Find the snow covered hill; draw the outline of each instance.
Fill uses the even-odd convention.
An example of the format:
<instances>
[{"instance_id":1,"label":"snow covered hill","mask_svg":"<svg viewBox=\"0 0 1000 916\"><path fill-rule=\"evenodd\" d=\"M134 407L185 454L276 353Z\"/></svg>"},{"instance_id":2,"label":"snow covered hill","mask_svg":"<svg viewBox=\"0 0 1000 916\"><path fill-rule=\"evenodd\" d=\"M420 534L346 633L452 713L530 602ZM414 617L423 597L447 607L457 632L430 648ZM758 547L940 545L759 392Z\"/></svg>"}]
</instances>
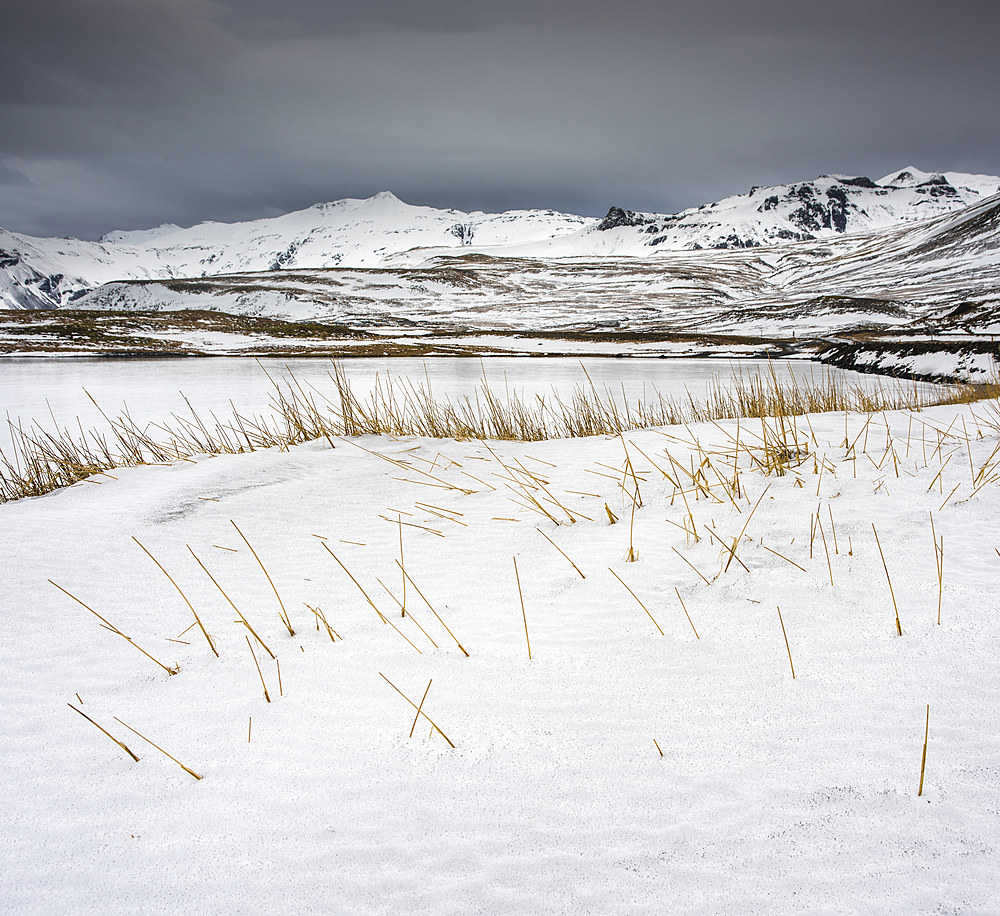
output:
<instances>
[{"instance_id":1,"label":"snow covered hill","mask_svg":"<svg viewBox=\"0 0 1000 916\"><path fill-rule=\"evenodd\" d=\"M762 189L673 215L639 214L613 206L602 221L543 209L491 214L410 206L385 191L367 200L351 199L317 205L279 217L232 224L207 222L186 229L168 224L150 230L110 232L95 242L72 239L38 239L0 230L0 306L8 308L49 308L79 304L92 291L111 281L165 281L237 274L338 268L413 267L439 255L481 253L494 257L599 258L611 256L658 257L670 252L706 249L741 249L850 236L952 213L977 204L1000 190L999 177L955 173L929 174L910 167L875 182L863 177L824 176L814 181Z\"/></svg>"}]
</instances>

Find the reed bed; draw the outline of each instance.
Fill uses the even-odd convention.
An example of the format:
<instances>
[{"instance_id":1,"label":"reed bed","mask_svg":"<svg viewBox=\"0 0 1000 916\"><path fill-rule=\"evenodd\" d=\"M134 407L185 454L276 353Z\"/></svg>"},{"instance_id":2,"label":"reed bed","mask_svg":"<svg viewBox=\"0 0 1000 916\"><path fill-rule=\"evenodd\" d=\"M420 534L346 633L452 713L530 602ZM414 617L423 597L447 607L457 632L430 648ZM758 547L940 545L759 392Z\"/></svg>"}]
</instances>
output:
<instances>
[{"instance_id":1,"label":"reed bed","mask_svg":"<svg viewBox=\"0 0 1000 916\"><path fill-rule=\"evenodd\" d=\"M415 436L437 438L525 441L600 435L619 435L637 429L736 418L787 418L815 412L846 411L867 413L971 402L1000 397L1000 379L985 384L930 386L874 378L864 384L845 382L828 371L807 381L780 377L771 365L711 384L704 399L669 397L654 391L652 397L631 401L607 387L601 392L588 377L566 401L556 394L523 398L514 393L497 394L483 378L475 394L453 400L432 398L429 386L404 379L377 378L374 390L365 399L355 395L342 365L335 363L330 372L330 394L300 383L292 373L273 382L268 414L245 416L234 409L228 418L204 420L189 403L190 416L173 415L171 422L139 425L126 414L115 419L102 412L108 426L106 431L60 428L48 432L36 423L7 420L12 444L9 456L0 450L0 503L42 494L83 481L100 484L100 477L113 468L191 460L200 455L242 453L324 439L334 448L336 438L366 435Z\"/></svg>"}]
</instances>

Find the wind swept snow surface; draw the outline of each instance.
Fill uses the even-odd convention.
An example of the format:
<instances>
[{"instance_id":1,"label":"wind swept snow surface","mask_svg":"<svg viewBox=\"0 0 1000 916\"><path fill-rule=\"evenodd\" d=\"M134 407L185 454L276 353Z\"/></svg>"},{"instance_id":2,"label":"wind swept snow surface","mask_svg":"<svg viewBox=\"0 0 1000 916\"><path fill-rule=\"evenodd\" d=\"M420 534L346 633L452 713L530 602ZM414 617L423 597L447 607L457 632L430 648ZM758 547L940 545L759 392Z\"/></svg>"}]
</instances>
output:
<instances>
[{"instance_id":1,"label":"wind swept snow surface","mask_svg":"<svg viewBox=\"0 0 1000 916\"><path fill-rule=\"evenodd\" d=\"M1000 475L996 402L884 415L814 415L785 426L744 421L530 444L374 437L122 470L43 497L0 505L4 544L0 785L1 899L18 914L529 913L724 913L995 914L1000 908L1000 761L998 605ZM159 560L198 613L211 645L180 594L132 538ZM139 763L66 704L92 718L139 757ZM196 778L121 723L126 723L203 778ZM131 641L112 631L49 579L92 608ZM922 795L917 795L930 705ZM171 676L136 647L179 672Z\"/></svg>"}]
</instances>

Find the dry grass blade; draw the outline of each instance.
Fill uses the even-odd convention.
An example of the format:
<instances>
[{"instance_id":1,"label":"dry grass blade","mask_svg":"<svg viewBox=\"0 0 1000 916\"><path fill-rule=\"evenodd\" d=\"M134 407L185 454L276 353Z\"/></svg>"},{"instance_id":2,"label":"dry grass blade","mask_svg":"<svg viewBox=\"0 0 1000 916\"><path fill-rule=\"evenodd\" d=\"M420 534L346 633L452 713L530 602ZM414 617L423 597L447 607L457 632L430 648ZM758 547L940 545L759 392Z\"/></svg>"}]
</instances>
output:
<instances>
[{"instance_id":1,"label":"dry grass blade","mask_svg":"<svg viewBox=\"0 0 1000 916\"><path fill-rule=\"evenodd\" d=\"M937 625L941 625L941 615L943 592L943 566L944 544L944 536L942 535L939 542L936 532L932 513L929 512L932 529L932 540L934 546L937 576L939 589L937 621Z\"/></svg>"},{"instance_id":2,"label":"dry grass blade","mask_svg":"<svg viewBox=\"0 0 1000 916\"><path fill-rule=\"evenodd\" d=\"M124 743L120 741L96 722L76 707L69 703L66 703L69 707L82 716L89 722L97 728L128 754L136 762L141 761Z\"/></svg>"},{"instance_id":3,"label":"dry grass blade","mask_svg":"<svg viewBox=\"0 0 1000 916\"><path fill-rule=\"evenodd\" d=\"M401 616L406 617L406 580L404 554L403 540L402 519L401 515L398 515L399 531L399 541L400 555L399 564L402 571L402 602L400 603L401 611Z\"/></svg>"},{"instance_id":4,"label":"dry grass blade","mask_svg":"<svg viewBox=\"0 0 1000 916\"><path fill-rule=\"evenodd\" d=\"M892 601L895 613L895 618L898 636L902 636L901 624L898 612L898 607L896 603L889 573L885 559L874 524L872 524L873 530L886 575Z\"/></svg>"},{"instance_id":5,"label":"dry grass blade","mask_svg":"<svg viewBox=\"0 0 1000 916\"><path fill-rule=\"evenodd\" d=\"M276 658L273 653L235 605L221 586L195 554L192 548L188 544L186 546L192 556L223 596L239 617L243 624L268 653L272 659Z\"/></svg>"},{"instance_id":6,"label":"dry grass blade","mask_svg":"<svg viewBox=\"0 0 1000 916\"><path fill-rule=\"evenodd\" d=\"M133 728L125 723L117 717L113 718L148 743L178 765L186 772L197 780L201 780L203 777L192 770Z\"/></svg>"},{"instance_id":7,"label":"dry grass blade","mask_svg":"<svg viewBox=\"0 0 1000 916\"><path fill-rule=\"evenodd\" d=\"M929 492L942 476L944 471L950 462L953 455L949 455L942 465L938 472L932 480L926 491Z\"/></svg>"},{"instance_id":8,"label":"dry grass blade","mask_svg":"<svg viewBox=\"0 0 1000 916\"><path fill-rule=\"evenodd\" d=\"M230 520L232 524L257 561L265 575L278 601L281 611L280 617L292 637L295 633L278 591L260 558L254 549L233 520Z\"/></svg>"},{"instance_id":9,"label":"dry grass blade","mask_svg":"<svg viewBox=\"0 0 1000 916\"><path fill-rule=\"evenodd\" d=\"M828 502L828 511L835 547L835 554L839 555L839 548L837 540L836 530L832 514L832 509Z\"/></svg>"},{"instance_id":10,"label":"dry grass blade","mask_svg":"<svg viewBox=\"0 0 1000 916\"><path fill-rule=\"evenodd\" d=\"M251 643L248 636L245 636L248 647L250 650L262 684L265 699L269 703L271 702L267 688L258 662Z\"/></svg>"},{"instance_id":11,"label":"dry grass blade","mask_svg":"<svg viewBox=\"0 0 1000 916\"><path fill-rule=\"evenodd\" d=\"M413 614L411 610L404 615L414 623L421 632L432 644L435 648L439 648L438 644L430 636L422 626ZM376 580L396 603L403 610L403 605L380 579L376 578ZM399 561L394 561L399 565Z\"/></svg>"},{"instance_id":12,"label":"dry grass blade","mask_svg":"<svg viewBox=\"0 0 1000 916\"><path fill-rule=\"evenodd\" d=\"M384 615L380 611L366 592L354 576L350 572L338 557L332 552L327 544L323 543L322 545L348 576L364 597L369 605L373 608L384 623L388 622Z\"/></svg>"},{"instance_id":13,"label":"dry grass blade","mask_svg":"<svg viewBox=\"0 0 1000 916\"><path fill-rule=\"evenodd\" d=\"M637 506L637 501L633 498L630 517L629 538L629 546L626 558L626 562L637 562L637 554L634 548L634 528L635 514ZM638 488L637 493L638 496Z\"/></svg>"},{"instance_id":14,"label":"dry grass blade","mask_svg":"<svg viewBox=\"0 0 1000 916\"><path fill-rule=\"evenodd\" d=\"M164 670L170 675L176 674L178 670L176 667L172 668L159 661L139 646L129 637L112 624L105 618L92 609L81 600L50 579L47 581L98 618L105 626L109 630L124 639L144 655Z\"/></svg>"},{"instance_id":15,"label":"dry grass blade","mask_svg":"<svg viewBox=\"0 0 1000 916\"><path fill-rule=\"evenodd\" d=\"M631 444L656 470L660 472L662 476L678 489L680 488L676 481L644 452L639 446L632 442Z\"/></svg>"},{"instance_id":16,"label":"dry grass blade","mask_svg":"<svg viewBox=\"0 0 1000 916\"><path fill-rule=\"evenodd\" d=\"M926 708L925 731L925 740L923 746L921 768L918 792L918 797L922 796L924 780L927 751L929 732L929 703Z\"/></svg>"},{"instance_id":17,"label":"dry grass blade","mask_svg":"<svg viewBox=\"0 0 1000 916\"><path fill-rule=\"evenodd\" d=\"M622 443L625 454L625 470L632 478L635 488L635 494L634 501L637 501L638 507L643 505L639 487L639 482L633 467L626 442L622 433L619 437Z\"/></svg>"},{"instance_id":18,"label":"dry grass blade","mask_svg":"<svg viewBox=\"0 0 1000 916\"><path fill-rule=\"evenodd\" d=\"M547 534L540 529L535 528L570 564L581 577L583 579L587 578L576 565L568 556Z\"/></svg>"},{"instance_id":19,"label":"dry grass blade","mask_svg":"<svg viewBox=\"0 0 1000 916\"><path fill-rule=\"evenodd\" d=\"M376 576L376 581L390 597L395 602L397 606L401 608L403 607L402 603L382 581Z\"/></svg>"},{"instance_id":20,"label":"dry grass blade","mask_svg":"<svg viewBox=\"0 0 1000 916\"><path fill-rule=\"evenodd\" d=\"M824 532L818 512L817 513L817 525L819 529L826 557L831 585L834 586L834 579L832 571L832 565Z\"/></svg>"},{"instance_id":21,"label":"dry grass blade","mask_svg":"<svg viewBox=\"0 0 1000 916\"><path fill-rule=\"evenodd\" d=\"M219 657L218 653L211 638L207 632L192 604L176 582L154 556L150 552L150 551L133 536L132 539L147 555L165 575L180 595L191 611L197 624L214 654Z\"/></svg>"},{"instance_id":22,"label":"dry grass blade","mask_svg":"<svg viewBox=\"0 0 1000 916\"><path fill-rule=\"evenodd\" d=\"M701 639L695 627L677 587L675 585L675 592L687 618L697 639Z\"/></svg>"},{"instance_id":23,"label":"dry grass blade","mask_svg":"<svg viewBox=\"0 0 1000 916\"><path fill-rule=\"evenodd\" d=\"M394 520L386 516L380 514L378 517L393 524L399 524L425 531L443 538L446 536L441 531L425 526L413 523Z\"/></svg>"},{"instance_id":24,"label":"dry grass blade","mask_svg":"<svg viewBox=\"0 0 1000 916\"><path fill-rule=\"evenodd\" d=\"M516 556L513 559L515 574L522 610L529 662L532 658L530 644L530 640L528 632L528 628L522 590L516 561Z\"/></svg>"},{"instance_id":25,"label":"dry grass blade","mask_svg":"<svg viewBox=\"0 0 1000 916\"><path fill-rule=\"evenodd\" d=\"M430 679L417 709L409 735L410 738L412 738L416 725L422 712L422 708L432 683L432 679Z\"/></svg>"},{"instance_id":26,"label":"dry grass blade","mask_svg":"<svg viewBox=\"0 0 1000 916\"><path fill-rule=\"evenodd\" d=\"M761 542L761 546L766 550L784 560L804 572L807 572L807 570L785 556L765 545Z\"/></svg>"},{"instance_id":27,"label":"dry grass blade","mask_svg":"<svg viewBox=\"0 0 1000 916\"><path fill-rule=\"evenodd\" d=\"M421 708L411 700L383 674L379 672L380 676L415 709L418 710L418 716L422 715L432 727L435 730L440 734L454 750L455 746L452 742L434 722L428 717L426 713L422 712Z\"/></svg>"},{"instance_id":28,"label":"dry grass blade","mask_svg":"<svg viewBox=\"0 0 1000 916\"><path fill-rule=\"evenodd\" d=\"M957 491L961 485L961 483L959 483L951 490L939 508L939 512L945 507Z\"/></svg>"},{"instance_id":29,"label":"dry grass blade","mask_svg":"<svg viewBox=\"0 0 1000 916\"><path fill-rule=\"evenodd\" d=\"M341 561L332 552L324 541L322 545L338 564L361 592L369 604L376 612L383 623L387 624L391 627L419 654L423 654L421 650L388 618L382 614L354 576L350 573Z\"/></svg>"},{"instance_id":30,"label":"dry grass blade","mask_svg":"<svg viewBox=\"0 0 1000 916\"><path fill-rule=\"evenodd\" d=\"M757 509L770 488L770 482L756 502L746 520L740 533L734 540L732 548L729 548L730 554L730 558L727 562L724 571L727 571L732 561L736 556L739 544Z\"/></svg>"},{"instance_id":31,"label":"dry grass blade","mask_svg":"<svg viewBox=\"0 0 1000 916\"><path fill-rule=\"evenodd\" d=\"M322 622L332 642L336 643L336 633L332 629L322 611L319 607L313 607L304 602L302 603L313 613L317 621L317 630L318 628L319 622Z\"/></svg>"},{"instance_id":32,"label":"dry grass blade","mask_svg":"<svg viewBox=\"0 0 1000 916\"><path fill-rule=\"evenodd\" d=\"M790 647L780 611L780 606L777 610L785 642L790 664L792 676L793 680L796 677L792 660L792 656L790 651Z\"/></svg>"},{"instance_id":33,"label":"dry grass blade","mask_svg":"<svg viewBox=\"0 0 1000 916\"><path fill-rule=\"evenodd\" d=\"M609 567L608 569L625 588L647 614L661 635L665 635L663 630L645 605L628 585Z\"/></svg>"},{"instance_id":34,"label":"dry grass blade","mask_svg":"<svg viewBox=\"0 0 1000 916\"><path fill-rule=\"evenodd\" d=\"M404 574L424 603L431 611L455 642L458 647L466 657L470 657L469 654L444 622L435 609L409 575L404 570Z\"/></svg>"},{"instance_id":35,"label":"dry grass blade","mask_svg":"<svg viewBox=\"0 0 1000 916\"><path fill-rule=\"evenodd\" d=\"M392 621L387 618L383 618L385 623L386 623L393 629L419 654L424 654Z\"/></svg>"},{"instance_id":36,"label":"dry grass blade","mask_svg":"<svg viewBox=\"0 0 1000 916\"><path fill-rule=\"evenodd\" d=\"M673 547L670 548L683 560L707 585L711 585L711 582L689 561L678 551Z\"/></svg>"}]
</instances>

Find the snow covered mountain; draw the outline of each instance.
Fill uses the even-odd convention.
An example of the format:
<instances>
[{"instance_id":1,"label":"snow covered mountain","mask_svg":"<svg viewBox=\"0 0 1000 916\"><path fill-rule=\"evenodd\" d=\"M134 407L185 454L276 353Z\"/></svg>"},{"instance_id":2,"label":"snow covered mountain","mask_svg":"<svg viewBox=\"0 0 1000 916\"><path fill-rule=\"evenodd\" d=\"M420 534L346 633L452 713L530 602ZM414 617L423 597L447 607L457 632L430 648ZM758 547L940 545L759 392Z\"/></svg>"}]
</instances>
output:
<instances>
[{"instance_id":1,"label":"snow covered mountain","mask_svg":"<svg viewBox=\"0 0 1000 916\"><path fill-rule=\"evenodd\" d=\"M665 217L614 210L596 227L604 231L622 226L641 227L645 246L670 249L747 248L784 242L830 238L842 234L894 227L902 221L924 220L968 206L1000 192L1000 178L959 173L929 174L910 167L875 182L865 177L821 176L816 180L769 188L752 188L748 194L730 197L718 202Z\"/></svg>"},{"instance_id":2,"label":"snow covered mountain","mask_svg":"<svg viewBox=\"0 0 1000 916\"><path fill-rule=\"evenodd\" d=\"M957 173L929 174L910 167L875 181L863 177L823 176L815 180L762 189L672 215L635 213L613 206L602 220L541 210L486 214L410 206L385 191L367 200L345 200L317 205L276 218L230 224L206 222L186 229L167 224L151 230L110 232L95 243L73 239L37 239L0 230L0 307L24 309L108 303L108 295L89 295L111 281L163 281L291 271L380 267L398 270L415 267L440 256L478 253L494 257L559 259L621 257L659 259L673 252L754 248L849 237L927 220L974 206L1000 191L1000 177Z\"/></svg>"},{"instance_id":3,"label":"snow covered mountain","mask_svg":"<svg viewBox=\"0 0 1000 916\"><path fill-rule=\"evenodd\" d=\"M110 232L96 242L67 239L42 239L22 236L0 229L0 308L47 308L70 305L90 291L112 280L174 279L289 269L376 266L386 255L417 247L463 247L475 242L491 247L543 240L579 229L595 220L548 210L510 211L501 214L469 213L408 205L386 191L366 200L349 199L319 204L278 217L231 224L208 222L184 229L168 224L152 230Z\"/></svg>"},{"instance_id":4,"label":"snow covered mountain","mask_svg":"<svg viewBox=\"0 0 1000 916\"><path fill-rule=\"evenodd\" d=\"M835 239L804 241L770 247L663 251L652 257L537 258L492 256L481 252L449 250L420 264L372 268L304 269L166 281L122 281L106 284L79 300L88 308L122 312L194 309L303 321L326 320L360 327L413 325L425 329L461 332L625 329L637 332L736 334L781 338L895 330L924 334L960 330L964 336L1000 333L1000 195L956 212Z\"/></svg>"}]
</instances>

